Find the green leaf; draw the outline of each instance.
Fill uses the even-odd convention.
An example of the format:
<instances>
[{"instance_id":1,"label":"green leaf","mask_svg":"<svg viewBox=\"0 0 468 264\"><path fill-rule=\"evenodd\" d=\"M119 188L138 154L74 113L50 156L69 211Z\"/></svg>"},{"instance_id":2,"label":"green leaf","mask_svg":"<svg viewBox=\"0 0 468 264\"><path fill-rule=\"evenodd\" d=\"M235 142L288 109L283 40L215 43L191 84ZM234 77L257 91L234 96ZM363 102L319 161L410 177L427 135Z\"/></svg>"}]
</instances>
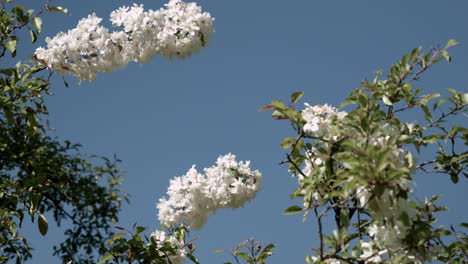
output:
<instances>
[{"instance_id":1,"label":"green leaf","mask_svg":"<svg viewBox=\"0 0 468 264\"><path fill-rule=\"evenodd\" d=\"M453 97L457 97L458 94L456 90L452 88L446 88L446 90L450 92L452 96Z\"/></svg>"},{"instance_id":2,"label":"green leaf","mask_svg":"<svg viewBox=\"0 0 468 264\"><path fill-rule=\"evenodd\" d=\"M282 149L286 149L291 148L294 143L296 139L292 137L287 137L283 139L280 145Z\"/></svg>"},{"instance_id":3,"label":"green leaf","mask_svg":"<svg viewBox=\"0 0 468 264\"><path fill-rule=\"evenodd\" d=\"M302 92L296 92L291 95L291 100L292 104L294 104L302 97L304 93Z\"/></svg>"},{"instance_id":4,"label":"green leaf","mask_svg":"<svg viewBox=\"0 0 468 264\"><path fill-rule=\"evenodd\" d=\"M191 254L187 254L187 256L193 263L198 264L199 264L199 262L197 258Z\"/></svg>"},{"instance_id":5,"label":"green leaf","mask_svg":"<svg viewBox=\"0 0 468 264\"><path fill-rule=\"evenodd\" d=\"M286 215L290 215L295 214L302 212L303 208L299 206L295 205L293 206L291 206L284 211L285 216Z\"/></svg>"},{"instance_id":6,"label":"green leaf","mask_svg":"<svg viewBox=\"0 0 468 264\"><path fill-rule=\"evenodd\" d=\"M458 183L459 179L458 175L455 173L451 173L451 174L450 176L453 183L456 184Z\"/></svg>"},{"instance_id":7,"label":"green leaf","mask_svg":"<svg viewBox=\"0 0 468 264\"><path fill-rule=\"evenodd\" d=\"M31 22L36 29L38 33L40 33L42 29L42 23L43 23L41 18L39 17L34 17L32 21Z\"/></svg>"},{"instance_id":8,"label":"green leaf","mask_svg":"<svg viewBox=\"0 0 468 264\"><path fill-rule=\"evenodd\" d=\"M277 119L288 119L284 114L276 110L274 112L273 110L272 117L272 118Z\"/></svg>"},{"instance_id":9,"label":"green leaf","mask_svg":"<svg viewBox=\"0 0 468 264\"><path fill-rule=\"evenodd\" d=\"M248 255L249 254L244 252L240 252L236 254L237 256L247 260L249 261L253 259Z\"/></svg>"},{"instance_id":10,"label":"green leaf","mask_svg":"<svg viewBox=\"0 0 468 264\"><path fill-rule=\"evenodd\" d=\"M272 250L272 249L276 247L276 244L268 244L263 250L263 252L268 252Z\"/></svg>"},{"instance_id":11,"label":"green leaf","mask_svg":"<svg viewBox=\"0 0 468 264\"><path fill-rule=\"evenodd\" d=\"M410 222L409 215L405 212L404 211L400 214L399 219L405 226L410 226Z\"/></svg>"},{"instance_id":12,"label":"green leaf","mask_svg":"<svg viewBox=\"0 0 468 264\"><path fill-rule=\"evenodd\" d=\"M37 40L37 35L35 31L34 33L34 31L30 29L29 31L30 33L32 43L35 43Z\"/></svg>"},{"instance_id":13,"label":"green leaf","mask_svg":"<svg viewBox=\"0 0 468 264\"><path fill-rule=\"evenodd\" d=\"M371 199L368 203L370 209L374 212L378 212L379 210L379 206L376 200L377 199Z\"/></svg>"},{"instance_id":14,"label":"green leaf","mask_svg":"<svg viewBox=\"0 0 468 264\"><path fill-rule=\"evenodd\" d=\"M12 9L12 13L15 14L18 21L23 22L27 22L28 18L29 17L24 15L24 10L22 10L26 7L22 6L17 6Z\"/></svg>"},{"instance_id":15,"label":"green leaf","mask_svg":"<svg viewBox=\"0 0 468 264\"><path fill-rule=\"evenodd\" d=\"M38 227L40 232L44 237L47 233L48 229L48 223L45 217L41 214L39 214L38 221Z\"/></svg>"},{"instance_id":16,"label":"green leaf","mask_svg":"<svg viewBox=\"0 0 468 264\"><path fill-rule=\"evenodd\" d=\"M432 122L432 115L429 109L426 105L421 105L421 107L425 114L424 116L425 118L428 122Z\"/></svg>"},{"instance_id":17,"label":"green leaf","mask_svg":"<svg viewBox=\"0 0 468 264\"><path fill-rule=\"evenodd\" d=\"M69 84L65 79L63 76L63 81L66 88L69 88Z\"/></svg>"},{"instance_id":18,"label":"green leaf","mask_svg":"<svg viewBox=\"0 0 468 264\"><path fill-rule=\"evenodd\" d=\"M276 100L272 101L269 103L277 108L281 109L285 109L286 107L284 103L280 101Z\"/></svg>"},{"instance_id":19,"label":"green leaf","mask_svg":"<svg viewBox=\"0 0 468 264\"><path fill-rule=\"evenodd\" d=\"M103 257L98 263L99 264L100 264L112 258L114 256L110 253L109 253Z\"/></svg>"},{"instance_id":20,"label":"green leaf","mask_svg":"<svg viewBox=\"0 0 468 264\"><path fill-rule=\"evenodd\" d=\"M69 10L60 6L56 6L58 7L49 7L49 11L62 12L60 13L70 14Z\"/></svg>"},{"instance_id":21,"label":"green leaf","mask_svg":"<svg viewBox=\"0 0 468 264\"><path fill-rule=\"evenodd\" d=\"M126 233L118 233L114 235L109 239L109 240L107 244L109 246L113 244L117 239L126 235Z\"/></svg>"},{"instance_id":22,"label":"green leaf","mask_svg":"<svg viewBox=\"0 0 468 264\"><path fill-rule=\"evenodd\" d=\"M453 39L450 39L447 43L444 49L446 49L452 46L454 46L458 44L459 44L459 42Z\"/></svg>"},{"instance_id":23,"label":"green leaf","mask_svg":"<svg viewBox=\"0 0 468 264\"><path fill-rule=\"evenodd\" d=\"M5 47L12 53L15 53L16 50L17 40L11 39L13 40L10 40L5 43Z\"/></svg>"},{"instance_id":24,"label":"green leaf","mask_svg":"<svg viewBox=\"0 0 468 264\"><path fill-rule=\"evenodd\" d=\"M435 110L437 108L443 103L449 100L448 98L444 98L439 100L433 105L433 110Z\"/></svg>"},{"instance_id":25,"label":"green leaf","mask_svg":"<svg viewBox=\"0 0 468 264\"><path fill-rule=\"evenodd\" d=\"M344 227L348 227L350 223L350 219L348 213L343 209L342 209L339 217L342 222Z\"/></svg>"},{"instance_id":26,"label":"green leaf","mask_svg":"<svg viewBox=\"0 0 468 264\"><path fill-rule=\"evenodd\" d=\"M13 124L14 122L14 116L11 110L7 107L3 107L4 112L6 117L9 124Z\"/></svg>"},{"instance_id":27,"label":"green leaf","mask_svg":"<svg viewBox=\"0 0 468 264\"><path fill-rule=\"evenodd\" d=\"M422 96L426 99L429 100L440 97L442 95L439 93L435 93L433 94L429 94Z\"/></svg>"}]
</instances>

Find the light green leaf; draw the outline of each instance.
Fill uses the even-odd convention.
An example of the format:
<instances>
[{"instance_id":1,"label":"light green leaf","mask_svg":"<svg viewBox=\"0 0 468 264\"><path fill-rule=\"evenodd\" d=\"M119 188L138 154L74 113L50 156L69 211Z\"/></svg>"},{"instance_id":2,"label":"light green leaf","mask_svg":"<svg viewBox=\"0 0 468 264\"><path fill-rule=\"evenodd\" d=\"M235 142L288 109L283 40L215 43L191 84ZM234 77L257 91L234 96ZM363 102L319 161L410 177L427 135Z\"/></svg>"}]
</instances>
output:
<instances>
[{"instance_id":1,"label":"light green leaf","mask_svg":"<svg viewBox=\"0 0 468 264\"><path fill-rule=\"evenodd\" d=\"M126 235L126 233L118 233L114 235L109 239L109 240L107 244L109 246L113 244L117 239Z\"/></svg>"},{"instance_id":2,"label":"light green leaf","mask_svg":"<svg viewBox=\"0 0 468 264\"><path fill-rule=\"evenodd\" d=\"M390 101L390 100L385 94L384 96L383 94L382 99L385 104L390 106L394 104Z\"/></svg>"},{"instance_id":3,"label":"light green leaf","mask_svg":"<svg viewBox=\"0 0 468 264\"><path fill-rule=\"evenodd\" d=\"M10 40L5 43L5 47L12 53L14 53L16 50L17 40L11 39L13 40Z\"/></svg>"},{"instance_id":4,"label":"light green leaf","mask_svg":"<svg viewBox=\"0 0 468 264\"><path fill-rule=\"evenodd\" d=\"M50 12L51 11L60 12L67 14L70 14L69 10L60 6L56 6L58 7L49 7Z\"/></svg>"},{"instance_id":5,"label":"light green leaf","mask_svg":"<svg viewBox=\"0 0 468 264\"><path fill-rule=\"evenodd\" d=\"M429 94L422 96L426 99L429 100L440 97L442 95L439 93L435 93L433 94Z\"/></svg>"},{"instance_id":6,"label":"light green leaf","mask_svg":"<svg viewBox=\"0 0 468 264\"><path fill-rule=\"evenodd\" d=\"M103 257L98 263L99 264L100 264L112 258L114 256L110 253L109 253Z\"/></svg>"},{"instance_id":7,"label":"light green leaf","mask_svg":"<svg viewBox=\"0 0 468 264\"><path fill-rule=\"evenodd\" d=\"M277 108L281 109L285 109L286 107L284 103L280 101L276 100L272 101L269 103Z\"/></svg>"},{"instance_id":8,"label":"light green leaf","mask_svg":"<svg viewBox=\"0 0 468 264\"><path fill-rule=\"evenodd\" d=\"M291 147L295 141L296 139L292 137L287 137L283 139L280 145L282 149L287 149Z\"/></svg>"},{"instance_id":9,"label":"light green leaf","mask_svg":"<svg viewBox=\"0 0 468 264\"><path fill-rule=\"evenodd\" d=\"M30 29L29 31L30 33L32 43L35 43L37 40L37 35L35 31L34 33L34 31Z\"/></svg>"},{"instance_id":10,"label":"light green leaf","mask_svg":"<svg viewBox=\"0 0 468 264\"><path fill-rule=\"evenodd\" d=\"M248 254L244 252L241 252L236 254L237 256L247 260L250 261L252 259Z\"/></svg>"},{"instance_id":11,"label":"light green leaf","mask_svg":"<svg viewBox=\"0 0 468 264\"><path fill-rule=\"evenodd\" d=\"M459 42L453 39L450 39L447 43L444 49L446 49L452 46L459 44Z\"/></svg>"},{"instance_id":12,"label":"light green leaf","mask_svg":"<svg viewBox=\"0 0 468 264\"><path fill-rule=\"evenodd\" d=\"M31 21L33 25L36 29L38 33L40 33L42 29L42 19L39 17L34 17L32 21Z\"/></svg>"}]
</instances>

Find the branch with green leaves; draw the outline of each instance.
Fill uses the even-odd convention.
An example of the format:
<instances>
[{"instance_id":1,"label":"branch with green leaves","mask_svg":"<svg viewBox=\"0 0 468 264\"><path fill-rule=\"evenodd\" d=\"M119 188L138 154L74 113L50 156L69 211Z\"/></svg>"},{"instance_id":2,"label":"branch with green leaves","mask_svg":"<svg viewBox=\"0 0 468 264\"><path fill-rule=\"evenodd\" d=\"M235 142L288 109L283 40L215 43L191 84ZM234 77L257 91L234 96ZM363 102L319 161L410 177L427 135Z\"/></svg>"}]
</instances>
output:
<instances>
[{"instance_id":1,"label":"branch with green leaves","mask_svg":"<svg viewBox=\"0 0 468 264\"><path fill-rule=\"evenodd\" d=\"M259 110L273 110L272 118L276 120L288 120L297 136L284 138L280 147L289 150L281 164L289 164L288 170L298 178L299 186L290 198L301 198L302 206L294 205L285 210L285 214L303 213L304 221L312 210L316 218L320 246L314 250L317 254L306 258L308 262L322 263L413 262L422 262L454 256L453 263L460 263L459 246L447 246L447 239L454 235L454 231L434 227L435 213L447 209L435 204L438 196L422 200L412 200L409 196L411 182L415 173L433 173L448 174L453 182L458 183L460 174L467 177L467 154L458 143L461 139L467 145L467 129L453 123L463 123L466 117L468 94L447 89L451 96L432 102L436 98L441 97L440 93L421 95L422 89L413 90L414 83L421 79L430 67L444 59L450 62L451 58L446 49L458 43L451 39L444 48L431 48L427 53L420 48L415 49L392 66L386 79L382 78L383 73L379 70L373 81L364 80L361 87L352 92L340 107L349 112L342 111L328 105L305 105L305 109L297 110L293 105L303 96L300 92L292 94L288 105L280 101L274 101ZM426 124L405 122L407 111L421 108ZM425 154L436 149L432 154L434 158L417 165L416 156L424 149ZM324 230L323 221L335 220L335 230ZM433 118L435 111L441 111L437 118Z\"/></svg>"}]
</instances>

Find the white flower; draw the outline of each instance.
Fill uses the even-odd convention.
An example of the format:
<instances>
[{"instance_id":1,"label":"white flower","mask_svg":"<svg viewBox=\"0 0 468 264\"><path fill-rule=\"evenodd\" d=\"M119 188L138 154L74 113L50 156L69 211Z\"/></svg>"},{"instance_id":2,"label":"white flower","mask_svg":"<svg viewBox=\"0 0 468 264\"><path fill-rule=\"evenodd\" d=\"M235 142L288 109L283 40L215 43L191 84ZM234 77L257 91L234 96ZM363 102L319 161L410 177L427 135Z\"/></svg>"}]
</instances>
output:
<instances>
[{"instance_id":1,"label":"white flower","mask_svg":"<svg viewBox=\"0 0 468 264\"><path fill-rule=\"evenodd\" d=\"M382 260L381 256L387 252L387 250L382 250L376 251L379 249L374 249L375 246L370 242L361 242L361 248L363 251L363 255L362 253L359 257L367 263L380 263Z\"/></svg>"},{"instance_id":2,"label":"white flower","mask_svg":"<svg viewBox=\"0 0 468 264\"><path fill-rule=\"evenodd\" d=\"M185 249L185 245L183 241L179 241L176 237L168 235L163 231L161 231L157 230L151 234L151 236L156 242L157 249L158 249L162 248L165 244L169 244L173 247L175 248L176 253L174 256L173 254L169 255L167 261L166 259L166 263L177 264L181 264L185 263L186 255L187 253Z\"/></svg>"},{"instance_id":3,"label":"white flower","mask_svg":"<svg viewBox=\"0 0 468 264\"><path fill-rule=\"evenodd\" d=\"M358 205L359 207L363 207L367 206L367 201L368 203L370 196L371 198L371 194L368 190L368 189L362 186L361 186L356 189L356 197L358 201Z\"/></svg>"},{"instance_id":4,"label":"white flower","mask_svg":"<svg viewBox=\"0 0 468 264\"><path fill-rule=\"evenodd\" d=\"M327 264L342 264L343 262L341 260L332 258L329 258L324 261ZM317 256L312 256L311 258L314 263L319 261L320 258Z\"/></svg>"},{"instance_id":5,"label":"white flower","mask_svg":"<svg viewBox=\"0 0 468 264\"><path fill-rule=\"evenodd\" d=\"M176 177L170 181L170 185L167 192L169 199L161 198L156 206L159 210L158 217L162 225L169 226L176 226L180 224L184 224L189 226L194 229L200 229L212 213L221 208L237 208L244 205L248 201L254 198L261 185L261 176L260 172L250 170L250 161L244 162L236 162L235 155L227 154L218 158L215 166L204 169L205 174L198 173L194 166L184 176Z\"/></svg>"},{"instance_id":6,"label":"white flower","mask_svg":"<svg viewBox=\"0 0 468 264\"><path fill-rule=\"evenodd\" d=\"M305 103L306 108L302 112L302 117L306 123L303 128L305 132L313 133L318 136L327 139L331 139L337 136L335 131L333 131L331 126L334 119L342 120L347 114L346 112L340 112L335 108L327 104L323 105L319 105L311 106L309 104Z\"/></svg>"},{"instance_id":7,"label":"white flower","mask_svg":"<svg viewBox=\"0 0 468 264\"><path fill-rule=\"evenodd\" d=\"M201 8L194 3L186 3L179 0L171 0L165 7L156 11L151 10L145 11L142 5L135 4L131 7L122 7L110 13L110 19L114 26L121 27L122 31L110 31L99 24L103 20L94 14L80 20L76 28L70 30L66 33L61 32L53 38L46 38L47 48L38 47L35 54L38 59L46 62L48 67L62 74L68 73L76 76L79 82L95 80L98 72L109 73L125 66L131 61L145 63L151 60L154 55L162 55L168 59L179 58L184 59L195 53L208 44L210 36L214 31L212 25L214 20L208 12L201 12Z\"/></svg>"}]
</instances>

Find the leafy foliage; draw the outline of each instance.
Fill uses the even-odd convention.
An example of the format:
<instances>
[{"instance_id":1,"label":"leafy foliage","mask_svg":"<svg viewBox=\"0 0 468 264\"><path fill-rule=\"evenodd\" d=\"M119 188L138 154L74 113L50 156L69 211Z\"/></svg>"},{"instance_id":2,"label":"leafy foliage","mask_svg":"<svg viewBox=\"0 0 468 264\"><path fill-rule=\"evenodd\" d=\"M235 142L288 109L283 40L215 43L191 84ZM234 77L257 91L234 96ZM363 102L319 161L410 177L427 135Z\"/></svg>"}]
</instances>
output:
<instances>
[{"instance_id":1,"label":"leafy foliage","mask_svg":"<svg viewBox=\"0 0 468 264\"><path fill-rule=\"evenodd\" d=\"M419 80L424 72L434 64L444 59L451 60L446 49L458 43L451 39L443 49L435 48L426 53L420 48L416 48L391 67L387 79L383 79L380 70L373 81L366 80L361 83L362 87L352 92L341 107L352 108L349 113L337 112L328 106L307 106L307 110L299 111L293 107L302 94L294 93L288 106L280 101L274 101L259 110L273 110L272 118L289 120L296 133L296 137L285 137L281 143L281 148L290 150L282 164L289 164L288 170L298 177L299 188L293 193L292 198L302 198L303 207L295 205L286 209L285 214L303 213L306 219L311 211L316 216L320 244L314 256L307 256L307 262L324 263L384 262L399 263L418 263L435 259L452 263L462 263L466 257L466 234L432 226L436 220L434 213L445 210L445 207L434 205L439 196L423 201L411 201L409 184L415 172L447 174L453 183L459 182L461 176L467 177L467 152L457 143L461 141L467 146L468 128L446 122L450 118L467 112L468 94L448 88L449 96L442 99L439 93L421 95L422 89L413 90L413 82ZM405 123L403 113L420 108L425 122ZM438 150L432 154L435 158L417 163L413 151L429 153L434 149ZM333 219L336 224L330 235L323 229L322 222ZM436 116L435 110L443 113Z\"/></svg>"},{"instance_id":2,"label":"leafy foliage","mask_svg":"<svg viewBox=\"0 0 468 264\"><path fill-rule=\"evenodd\" d=\"M149 238L142 233L148 228L134 225L131 231L121 227L115 227L124 232L115 234L108 242L110 247L109 252L101 259L99 263L142 263L155 264L180 263L171 257L179 255L177 246L165 240L161 241L155 235L151 235ZM188 229L182 226L183 227L173 228L167 233L167 236L173 236L178 240L183 241L183 247L188 249L187 256L193 263L199 263L197 259L191 254L195 251L195 245L191 243L195 240L186 243L184 240L189 231Z\"/></svg>"},{"instance_id":3,"label":"leafy foliage","mask_svg":"<svg viewBox=\"0 0 468 264\"><path fill-rule=\"evenodd\" d=\"M234 259L235 263L239 264L243 260L248 264L265 264L268 257L274 254L271 251L277 246L274 244L269 244L264 246L259 242L255 242L254 238L249 238L241 243L235 248L229 251L225 250L216 250L216 252L225 252L231 255ZM233 264L230 262L226 262L223 264Z\"/></svg>"},{"instance_id":4,"label":"leafy foliage","mask_svg":"<svg viewBox=\"0 0 468 264\"><path fill-rule=\"evenodd\" d=\"M72 260L76 263L94 263L92 252L103 252L106 240L112 235L111 223L117 221L121 203L120 193L121 173L117 167L118 159L99 158L94 156L86 157L80 154L80 146L67 141L63 142L48 136L49 124L44 119L48 113L42 97L50 94L50 74L42 64L36 61L29 61L25 63L17 62L14 66L0 69L0 230L0 262L4 263L16 257L18 264L31 257L31 249L25 237L21 236L21 226L30 222L37 222L39 233L45 236L52 226L50 216L59 227L64 222L72 223L71 227L65 230L66 240L54 248L54 254L60 256L65 261ZM47 1L42 10L36 12L23 6L10 6L12 1L2 1L0 12L0 57L4 57L9 52L13 58L17 55L19 44L19 30L28 29L34 44L42 28L41 14L48 11L67 12L65 8L49 6L51 1Z\"/></svg>"},{"instance_id":5,"label":"leafy foliage","mask_svg":"<svg viewBox=\"0 0 468 264\"><path fill-rule=\"evenodd\" d=\"M427 52L418 47L393 65L385 79L380 70L373 81L362 81L360 88L352 92L342 105L349 113L341 112L330 106L309 106L303 111L293 107L303 96L302 92L293 93L288 103L274 101L259 110L273 110L272 117L277 120L289 120L296 134L281 140L280 146L288 151L282 164L289 164L288 168L298 179L299 186L291 197L301 199L301 205L292 205L283 212L289 215L302 213L304 221L310 215L315 215L320 245L312 250L316 253L306 256L307 263L413 263L437 260L449 263L464 263L467 257L467 234L452 227L448 229L434 227L437 213L448 208L436 204L440 195L421 201L410 198L410 184L415 173L437 173L448 177L455 184L467 177L467 152L459 142L468 145L468 128L447 121L462 114L466 117L468 95L452 89L447 89L449 95L443 99L440 93L422 95L422 89L413 90L413 84L434 64L445 59L450 62L451 58L446 49L458 43L451 39L444 48L434 48ZM146 227L135 226L130 230L120 227L110 228L118 219L122 196L119 186L122 180L121 171L116 167L120 160L81 155L81 145L51 137L43 97L51 94L49 90L52 71L46 67L46 62L32 55L32 61L20 62L0 70L0 264L13 259L19 264L32 257L32 251L21 231L23 225L35 222L39 233L46 237L49 230L66 222L71 223L65 232L66 240L54 247L54 253L67 263L96 263L95 254L102 255L98 263L179 263L187 257L194 263L200 263L193 254L195 250L194 240L185 241L190 230L187 226L165 227L166 231L154 232L148 237L144 234ZM43 8L37 12L20 5L12 5L14 0L0 1L0 59L9 54L14 59L19 53L21 30L27 30L33 44L43 29L41 15L50 11L68 13L65 8L51 6L52 0L46 0ZM236 263L263 264L272 254L275 244L262 245L250 238L229 251L221 250L231 255ZM407 124L404 113L418 109L423 121ZM433 159L420 161L416 158L422 151L433 154ZM334 230L325 230L322 223L327 220L334 221ZM468 228L468 223L461 223L459 229Z\"/></svg>"}]
</instances>

